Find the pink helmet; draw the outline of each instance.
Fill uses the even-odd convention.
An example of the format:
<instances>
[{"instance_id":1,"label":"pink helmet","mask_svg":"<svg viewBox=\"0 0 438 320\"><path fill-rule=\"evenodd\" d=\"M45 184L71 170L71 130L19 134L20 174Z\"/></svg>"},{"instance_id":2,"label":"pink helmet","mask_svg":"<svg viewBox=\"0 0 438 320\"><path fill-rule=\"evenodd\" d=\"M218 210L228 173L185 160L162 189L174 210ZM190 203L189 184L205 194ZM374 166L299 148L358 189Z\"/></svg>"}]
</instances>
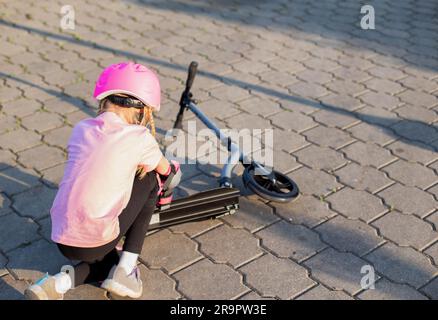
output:
<instances>
[{"instance_id":1,"label":"pink helmet","mask_svg":"<svg viewBox=\"0 0 438 320\"><path fill-rule=\"evenodd\" d=\"M140 100L146 105L151 107L157 111L160 110L161 93L159 80L155 72L142 65L131 62L123 62L121 63L111 65L104 70L99 77L95 87L93 96L98 100L101 100L110 95L120 93L132 96Z\"/></svg>"}]
</instances>

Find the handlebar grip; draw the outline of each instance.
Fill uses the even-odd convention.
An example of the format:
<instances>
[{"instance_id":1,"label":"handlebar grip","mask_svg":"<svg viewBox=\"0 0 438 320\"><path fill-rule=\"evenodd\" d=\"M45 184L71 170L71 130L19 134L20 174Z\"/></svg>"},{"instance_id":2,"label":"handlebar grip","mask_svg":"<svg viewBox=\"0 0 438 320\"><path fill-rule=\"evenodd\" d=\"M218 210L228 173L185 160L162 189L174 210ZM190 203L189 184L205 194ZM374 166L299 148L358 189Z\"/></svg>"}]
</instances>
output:
<instances>
[{"instance_id":1,"label":"handlebar grip","mask_svg":"<svg viewBox=\"0 0 438 320\"><path fill-rule=\"evenodd\" d=\"M189 92L192 86L197 70L198 64L196 61L192 61L190 64L188 71L188 75L186 83L186 92Z\"/></svg>"}]
</instances>

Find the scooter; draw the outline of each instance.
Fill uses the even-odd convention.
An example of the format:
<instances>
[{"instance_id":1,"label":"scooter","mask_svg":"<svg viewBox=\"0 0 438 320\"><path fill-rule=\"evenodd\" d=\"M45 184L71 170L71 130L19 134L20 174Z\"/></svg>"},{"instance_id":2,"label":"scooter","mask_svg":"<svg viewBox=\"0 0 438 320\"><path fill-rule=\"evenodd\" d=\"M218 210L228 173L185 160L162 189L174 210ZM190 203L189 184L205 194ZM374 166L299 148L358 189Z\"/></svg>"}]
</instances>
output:
<instances>
[{"instance_id":1,"label":"scooter","mask_svg":"<svg viewBox=\"0 0 438 320\"><path fill-rule=\"evenodd\" d=\"M198 67L198 63L194 61L189 65L186 84L179 103L180 108L174 124L174 129L181 129L185 110L191 110L207 127L213 131L220 141L227 149L229 153L228 161L222 169L219 181L219 187L182 198L176 199L166 206L157 207L151 219L149 230L159 229L177 224L234 214L239 208L239 202L240 190L232 186L231 177L235 165L239 162L245 167L242 177L245 186L262 198L270 201L284 203L290 202L299 195L299 189L296 183L288 176L272 169L267 168L258 162L248 158L235 143L206 116L196 104L191 90Z\"/></svg>"}]
</instances>

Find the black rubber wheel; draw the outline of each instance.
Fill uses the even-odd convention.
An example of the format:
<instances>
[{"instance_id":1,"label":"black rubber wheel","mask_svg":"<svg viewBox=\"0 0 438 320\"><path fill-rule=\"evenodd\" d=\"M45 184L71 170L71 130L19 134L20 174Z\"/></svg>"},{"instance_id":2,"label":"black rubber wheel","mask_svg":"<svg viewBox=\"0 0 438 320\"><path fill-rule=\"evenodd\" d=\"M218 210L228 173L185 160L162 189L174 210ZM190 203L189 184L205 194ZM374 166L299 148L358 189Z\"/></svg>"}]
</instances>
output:
<instances>
[{"instance_id":1,"label":"black rubber wheel","mask_svg":"<svg viewBox=\"0 0 438 320\"><path fill-rule=\"evenodd\" d=\"M269 176L263 175L254 175L254 166L248 166L243 173L243 179L245 186L264 199L276 202L286 203L291 201L299 195L299 189L296 183L286 175L274 170L273 169Z\"/></svg>"}]
</instances>

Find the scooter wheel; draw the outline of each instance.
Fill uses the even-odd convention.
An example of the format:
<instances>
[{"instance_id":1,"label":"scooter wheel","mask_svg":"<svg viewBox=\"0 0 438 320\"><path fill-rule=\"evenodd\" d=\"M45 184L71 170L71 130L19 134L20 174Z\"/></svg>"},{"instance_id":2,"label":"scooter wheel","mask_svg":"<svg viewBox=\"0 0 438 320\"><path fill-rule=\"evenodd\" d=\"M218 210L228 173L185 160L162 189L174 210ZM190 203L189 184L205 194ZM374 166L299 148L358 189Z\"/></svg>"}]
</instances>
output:
<instances>
[{"instance_id":1,"label":"scooter wheel","mask_svg":"<svg viewBox=\"0 0 438 320\"><path fill-rule=\"evenodd\" d=\"M255 193L264 199L276 202L286 203L291 201L299 195L299 189L296 183L286 175L276 171L272 170L269 176L263 175L256 175L253 166L248 166L243 173L243 181L246 186Z\"/></svg>"}]
</instances>

